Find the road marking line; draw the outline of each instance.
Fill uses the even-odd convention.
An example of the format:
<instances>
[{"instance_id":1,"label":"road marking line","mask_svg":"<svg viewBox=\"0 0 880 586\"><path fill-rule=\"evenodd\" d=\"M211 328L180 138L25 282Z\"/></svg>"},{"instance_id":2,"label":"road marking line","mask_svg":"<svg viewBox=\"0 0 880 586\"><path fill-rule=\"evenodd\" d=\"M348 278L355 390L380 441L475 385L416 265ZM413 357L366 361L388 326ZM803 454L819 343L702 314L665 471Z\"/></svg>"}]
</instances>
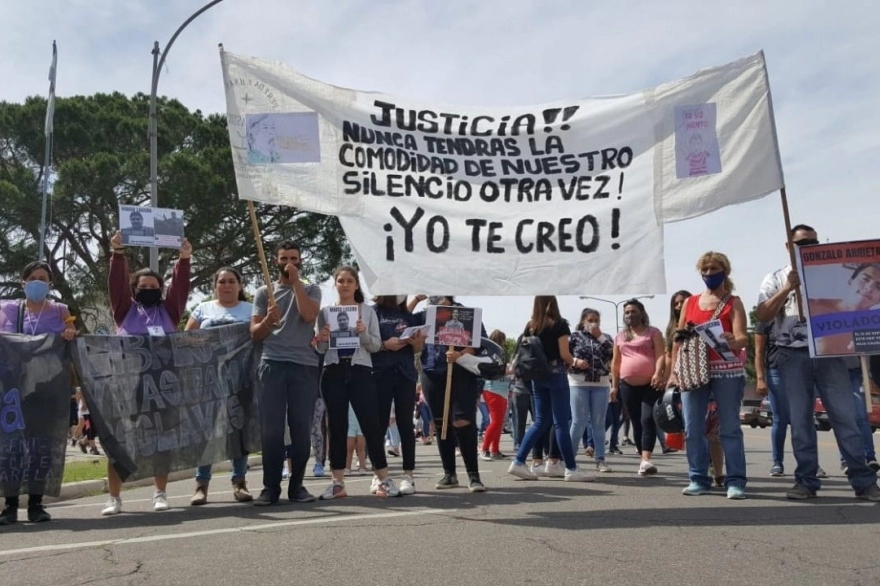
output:
<instances>
[{"instance_id":1,"label":"road marking line","mask_svg":"<svg viewBox=\"0 0 880 586\"><path fill-rule=\"evenodd\" d=\"M107 502L103 500L100 502L69 504L59 503L50 505L50 509L63 509L103 507ZM306 487L314 487L327 485L332 479L328 476L324 482L317 479L314 481L307 481L302 484ZM372 477L359 477L351 479L345 478L346 485L362 482L371 481ZM152 497L139 499L124 499L124 503L129 503L152 502ZM187 499L191 498L192 494L185 494L183 495L167 495L167 500L182 499ZM233 491L210 491L209 496L217 495L232 494ZM97 498L106 499L109 495L106 493L92 497L80 497L83 498ZM129 489L132 491L147 487L134 487ZM229 501L230 504L237 504L233 501ZM208 501L213 505L217 502Z\"/></svg>"},{"instance_id":2,"label":"road marking line","mask_svg":"<svg viewBox=\"0 0 880 586\"><path fill-rule=\"evenodd\" d=\"M331 516L314 519L305 519L289 521L279 521L241 527L216 529L183 533L177 533L140 537L40 546L10 550L0 551L0 556L12 556L46 552L154 542L160 541L255 531L305 525L397 518L419 515L426 515L448 513L455 513L455 509L430 509L426 509L370 514L356 514L340 516Z\"/></svg>"}]
</instances>

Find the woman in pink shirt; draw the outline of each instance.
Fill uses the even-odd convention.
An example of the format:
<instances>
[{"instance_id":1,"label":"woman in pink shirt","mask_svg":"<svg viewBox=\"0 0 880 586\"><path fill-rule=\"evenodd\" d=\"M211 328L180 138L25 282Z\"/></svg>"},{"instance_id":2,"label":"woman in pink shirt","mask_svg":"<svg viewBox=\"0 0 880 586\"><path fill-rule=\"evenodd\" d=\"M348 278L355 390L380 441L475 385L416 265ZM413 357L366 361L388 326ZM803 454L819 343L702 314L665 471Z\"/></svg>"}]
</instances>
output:
<instances>
[{"instance_id":1,"label":"woman in pink shirt","mask_svg":"<svg viewBox=\"0 0 880 586\"><path fill-rule=\"evenodd\" d=\"M634 298L624 305L624 321L626 328L617 335L613 351L611 401L615 401L619 395L630 416L635 444L641 453L641 460L637 475L644 476L655 474L658 470L651 460L657 437L657 431L653 416L653 407L664 388L665 349L662 332L651 326L643 304Z\"/></svg>"}]
</instances>

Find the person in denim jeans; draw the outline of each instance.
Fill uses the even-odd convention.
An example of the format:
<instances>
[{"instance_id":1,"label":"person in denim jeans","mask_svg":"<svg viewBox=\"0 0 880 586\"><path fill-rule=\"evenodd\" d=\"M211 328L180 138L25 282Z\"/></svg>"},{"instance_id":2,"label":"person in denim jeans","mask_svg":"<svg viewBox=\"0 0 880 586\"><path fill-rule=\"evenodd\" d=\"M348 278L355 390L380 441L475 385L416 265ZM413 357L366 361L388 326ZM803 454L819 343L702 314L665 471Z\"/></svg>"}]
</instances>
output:
<instances>
[{"instance_id":1,"label":"person in denim jeans","mask_svg":"<svg viewBox=\"0 0 880 586\"><path fill-rule=\"evenodd\" d=\"M873 434L869 420L863 385L863 379L859 359L855 357L846 357L845 360L849 368L849 374L856 416L856 422L865 444L865 459L869 466L876 471L880 470L880 463L877 462L875 449L873 441ZM840 453L841 470L846 474L847 466L843 454Z\"/></svg>"},{"instance_id":2,"label":"person in denim jeans","mask_svg":"<svg viewBox=\"0 0 880 586\"><path fill-rule=\"evenodd\" d=\"M737 354L749 344L746 328L747 318L743 304L739 297L731 295L735 287L730 279L731 266L727 256L718 252L706 252L696 263L707 289L701 294L692 296L686 301L679 320L679 331L690 325L699 325L715 319L720 321L723 331L718 338L720 343L728 345L728 349L708 347L710 381L707 385L682 393L683 416L685 421L686 447L690 484L681 492L690 496L708 494L713 480L708 474L709 463L709 443L706 436L706 420L710 401L715 401L720 430L720 438L726 462L726 475L724 481L728 499L744 499L747 479L743 436L739 418L739 410L745 386L744 366ZM671 364L675 365L682 343L677 334L673 347ZM669 384L678 385L678 374L673 366ZM715 470L717 476L721 470Z\"/></svg>"},{"instance_id":3,"label":"person in denim jeans","mask_svg":"<svg viewBox=\"0 0 880 586\"><path fill-rule=\"evenodd\" d=\"M536 335L540 340L547 359L553 367L551 375L546 380L533 381L532 388L536 418L526 433L515 457L508 470L510 474L526 480L534 480L539 478L524 464L529 452L552 425L565 463L564 481L581 482L593 481L594 477L577 468L569 429L570 411L570 391L565 366L583 369L587 366L586 361L572 357L569 346L571 332L568 323L561 317L556 296L535 296L532 315L522 335Z\"/></svg>"},{"instance_id":4,"label":"person in denim jeans","mask_svg":"<svg viewBox=\"0 0 880 586\"><path fill-rule=\"evenodd\" d=\"M772 466L770 470L770 476L779 477L784 476L784 447L788 428L790 421L788 402L777 366L777 351L772 334L772 322L759 322L755 329L755 368L757 381L756 388L758 395L768 398L772 412L771 439Z\"/></svg>"},{"instance_id":5,"label":"person in denim jeans","mask_svg":"<svg viewBox=\"0 0 880 586\"><path fill-rule=\"evenodd\" d=\"M570 339L570 348L573 356L584 361L586 368L580 369L571 369L568 374L571 391L571 406L572 420L570 430L572 444L575 448L582 437L586 438L585 431L592 431L587 446L589 455L593 454L598 472L610 472L611 468L605 463L605 424L610 392L610 364L613 353L613 340L600 331L600 313L594 309L586 308L581 312L581 320Z\"/></svg>"},{"instance_id":6,"label":"person in denim jeans","mask_svg":"<svg viewBox=\"0 0 880 586\"><path fill-rule=\"evenodd\" d=\"M761 286L756 314L759 321L773 321L773 332L778 349L777 364L788 401L792 430L792 446L797 466L795 472L795 484L786 494L787 498L799 500L814 498L821 485L818 475L818 459L817 436L814 424L814 385L817 390L828 413L832 428L847 466L847 477L858 498L880 502L880 489L877 485L877 474L865 462L865 444L858 428L848 369L843 358L811 358L809 354L807 324L800 319L795 292L800 288L800 277L789 265L765 276ZM794 247L820 243L813 227L801 224L792 228L790 236Z\"/></svg>"},{"instance_id":7,"label":"person in denim jeans","mask_svg":"<svg viewBox=\"0 0 880 586\"><path fill-rule=\"evenodd\" d=\"M315 403L319 394L319 358L312 346L315 322L320 309L321 291L317 285L309 284L300 279L301 249L297 243L285 240L275 246L275 263L280 275L274 286L274 300L270 299L266 285L257 290L254 297L254 309L251 321L251 339L261 345L261 357L257 372L261 387L260 403L261 407L263 488L259 496L253 501L256 506L274 505L280 499L283 461L285 456L284 431L286 420L291 440L291 465L288 493L289 501L302 503L316 500L302 484L310 453L310 433Z\"/></svg>"}]
</instances>

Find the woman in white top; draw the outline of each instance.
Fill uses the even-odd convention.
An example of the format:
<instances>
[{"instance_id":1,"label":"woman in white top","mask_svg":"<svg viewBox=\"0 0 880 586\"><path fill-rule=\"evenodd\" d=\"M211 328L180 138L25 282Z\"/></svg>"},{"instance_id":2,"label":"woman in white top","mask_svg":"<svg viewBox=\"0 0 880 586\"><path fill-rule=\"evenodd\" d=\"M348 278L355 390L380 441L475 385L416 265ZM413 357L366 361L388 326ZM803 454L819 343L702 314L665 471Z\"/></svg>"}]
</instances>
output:
<instances>
[{"instance_id":1,"label":"woman in white top","mask_svg":"<svg viewBox=\"0 0 880 586\"><path fill-rule=\"evenodd\" d=\"M352 315L347 326L358 334L358 348L331 349L329 344L331 337L330 316L333 306L323 307L317 318L318 338L317 351L325 355L321 386L329 421L329 455L333 481L319 498L326 500L347 497L344 478L349 404L353 408L367 442L367 451L377 478L375 495L382 497L399 496L399 489L389 476L384 447L384 436L379 423L379 396L373 377L371 354L380 350L382 343L377 316L372 307L364 303L364 296L359 284L358 271L352 267L344 266L334 272L334 282L338 297L336 306L357 306L358 310L354 329L350 325Z\"/></svg>"},{"instance_id":2,"label":"woman in white top","mask_svg":"<svg viewBox=\"0 0 880 586\"><path fill-rule=\"evenodd\" d=\"M214 274L214 299L199 304L193 311L184 330L204 329L239 323L250 323L253 310L252 304L247 301L243 291L241 273L232 267L222 267ZM239 502L248 502L254 499L248 490L245 479L248 456L244 454L231 460L233 469L232 482L234 499ZM208 499L208 486L211 479L211 463L198 467L196 477L196 488L191 500L190 505L204 505Z\"/></svg>"}]
</instances>

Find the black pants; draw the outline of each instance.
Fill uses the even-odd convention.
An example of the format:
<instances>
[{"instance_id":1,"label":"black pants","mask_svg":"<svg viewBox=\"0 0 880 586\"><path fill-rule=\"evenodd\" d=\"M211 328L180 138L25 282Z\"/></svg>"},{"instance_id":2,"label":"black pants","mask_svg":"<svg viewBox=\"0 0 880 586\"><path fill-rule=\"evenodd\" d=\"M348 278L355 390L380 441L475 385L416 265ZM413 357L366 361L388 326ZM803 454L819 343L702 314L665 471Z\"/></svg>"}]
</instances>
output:
<instances>
[{"instance_id":1,"label":"black pants","mask_svg":"<svg viewBox=\"0 0 880 586\"><path fill-rule=\"evenodd\" d=\"M360 365L352 365L349 361L343 360L339 364L325 365L321 382L321 388L327 411L329 427L329 457L331 470L345 470L346 459L349 403L354 411L366 441L367 452L375 471L388 467L384 449L384 435L381 431L379 417L379 399L371 368Z\"/></svg>"},{"instance_id":2,"label":"black pants","mask_svg":"<svg viewBox=\"0 0 880 586\"><path fill-rule=\"evenodd\" d=\"M512 407L514 412L515 421L514 432L514 444L517 448L522 441L527 428L526 423L528 414L531 412L533 421L535 417L531 395L523 393L513 393Z\"/></svg>"},{"instance_id":3,"label":"black pants","mask_svg":"<svg viewBox=\"0 0 880 586\"><path fill-rule=\"evenodd\" d=\"M471 475L478 475L476 410L478 398L482 390L478 380L475 376L458 365L454 365L451 388L449 426L446 440L441 439L446 381L446 375L424 372L421 380L424 394L434 418L438 450L445 473L456 474L455 445L457 440L466 471ZM467 425L457 428L453 423L467 421Z\"/></svg>"},{"instance_id":4,"label":"black pants","mask_svg":"<svg viewBox=\"0 0 880 586\"><path fill-rule=\"evenodd\" d=\"M415 464L415 436L412 421L416 397L416 381L408 378L395 369L386 369L376 375L375 379L379 400L379 419L381 436L385 436L389 426L391 406L393 402L398 429L400 437L403 470L414 470Z\"/></svg>"},{"instance_id":5,"label":"black pants","mask_svg":"<svg viewBox=\"0 0 880 586\"><path fill-rule=\"evenodd\" d=\"M619 386L621 398L629 414L633 432L633 439L637 448L642 451L653 452L657 437L657 430L653 415L653 407L660 395L650 384L638 386L631 385L621 380Z\"/></svg>"}]
</instances>

